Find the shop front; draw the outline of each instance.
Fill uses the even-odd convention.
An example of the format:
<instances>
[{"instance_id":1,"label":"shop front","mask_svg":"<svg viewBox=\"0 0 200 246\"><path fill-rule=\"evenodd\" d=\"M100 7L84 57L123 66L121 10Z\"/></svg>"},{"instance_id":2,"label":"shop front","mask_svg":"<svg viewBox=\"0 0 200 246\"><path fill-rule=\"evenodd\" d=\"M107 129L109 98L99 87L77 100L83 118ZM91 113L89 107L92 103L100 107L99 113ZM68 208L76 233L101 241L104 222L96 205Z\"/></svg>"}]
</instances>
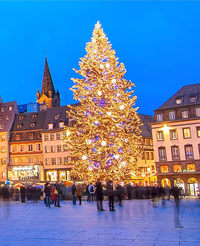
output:
<instances>
[{"instance_id":1,"label":"shop front","mask_svg":"<svg viewBox=\"0 0 200 246\"><path fill-rule=\"evenodd\" d=\"M8 170L8 179L14 181L22 181L26 182L33 181L40 181L40 173L41 169L40 165L35 165L31 166L15 166L10 169L12 170Z\"/></svg>"},{"instance_id":2,"label":"shop front","mask_svg":"<svg viewBox=\"0 0 200 246\"><path fill-rule=\"evenodd\" d=\"M64 169L60 170L45 170L45 173L46 181L53 182L55 182L60 181L58 182L64 181L71 180L70 170L68 169Z\"/></svg>"}]
</instances>

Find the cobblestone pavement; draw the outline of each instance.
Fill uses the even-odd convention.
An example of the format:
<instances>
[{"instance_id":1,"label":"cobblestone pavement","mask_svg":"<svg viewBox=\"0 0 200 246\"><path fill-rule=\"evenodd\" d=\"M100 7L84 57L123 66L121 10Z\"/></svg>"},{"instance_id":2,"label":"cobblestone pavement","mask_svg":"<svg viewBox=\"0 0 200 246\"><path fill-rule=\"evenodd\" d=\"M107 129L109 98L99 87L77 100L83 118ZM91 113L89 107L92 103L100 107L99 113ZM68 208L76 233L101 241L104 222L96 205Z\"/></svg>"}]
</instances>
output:
<instances>
[{"instance_id":1,"label":"cobblestone pavement","mask_svg":"<svg viewBox=\"0 0 200 246\"><path fill-rule=\"evenodd\" d=\"M177 217L174 211L173 201L167 201L165 207L159 205L153 208L149 200L137 200L125 201L123 207L119 207L116 203L116 211L112 212L108 211L108 202L104 200L104 206L105 212L98 212L95 203L88 203L84 201L81 206L77 205L72 205L72 201L61 201L62 208L52 207L47 209L42 201L36 203L28 202L24 204L17 202L0 202L0 246L7 245L31 245L39 245L43 246L48 245L67 245L74 246L85 245L103 246L101 245L113 246L117 245L124 246L134 245L141 246L189 245L200 245L200 199L182 199L180 207L180 223L184 228L184 230L176 230L174 221Z\"/></svg>"}]
</instances>

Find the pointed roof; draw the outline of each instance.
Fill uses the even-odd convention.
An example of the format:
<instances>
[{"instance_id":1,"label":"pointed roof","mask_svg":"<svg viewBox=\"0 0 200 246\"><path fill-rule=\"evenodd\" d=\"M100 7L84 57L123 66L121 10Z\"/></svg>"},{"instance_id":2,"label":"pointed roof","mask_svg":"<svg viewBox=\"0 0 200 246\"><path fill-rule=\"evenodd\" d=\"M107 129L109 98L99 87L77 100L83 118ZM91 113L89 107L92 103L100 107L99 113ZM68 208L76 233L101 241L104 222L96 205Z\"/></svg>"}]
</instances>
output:
<instances>
[{"instance_id":1,"label":"pointed roof","mask_svg":"<svg viewBox=\"0 0 200 246\"><path fill-rule=\"evenodd\" d=\"M52 96L56 95L55 94L55 90L51 76L47 60L47 57L45 57L45 65L43 79L41 94L46 94L48 97L48 92L50 91L52 92Z\"/></svg>"}]
</instances>

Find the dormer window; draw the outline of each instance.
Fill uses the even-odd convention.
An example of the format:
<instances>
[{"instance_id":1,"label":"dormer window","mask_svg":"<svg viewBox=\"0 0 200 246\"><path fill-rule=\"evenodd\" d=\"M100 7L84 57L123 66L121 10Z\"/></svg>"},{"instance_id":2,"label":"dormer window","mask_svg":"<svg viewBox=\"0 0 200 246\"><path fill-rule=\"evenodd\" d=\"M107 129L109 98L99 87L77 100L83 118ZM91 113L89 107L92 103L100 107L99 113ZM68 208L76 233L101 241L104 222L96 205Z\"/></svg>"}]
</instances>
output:
<instances>
[{"instance_id":1,"label":"dormer window","mask_svg":"<svg viewBox=\"0 0 200 246\"><path fill-rule=\"evenodd\" d=\"M9 111L12 111L13 110L13 106L9 106Z\"/></svg>"},{"instance_id":2,"label":"dormer window","mask_svg":"<svg viewBox=\"0 0 200 246\"><path fill-rule=\"evenodd\" d=\"M182 118L188 118L188 110L183 110L182 113Z\"/></svg>"},{"instance_id":3,"label":"dormer window","mask_svg":"<svg viewBox=\"0 0 200 246\"><path fill-rule=\"evenodd\" d=\"M60 115L60 114L56 115L55 116L55 120L59 119Z\"/></svg>"},{"instance_id":4,"label":"dormer window","mask_svg":"<svg viewBox=\"0 0 200 246\"><path fill-rule=\"evenodd\" d=\"M33 119L37 118L37 115L33 115L32 117Z\"/></svg>"},{"instance_id":5,"label":"dormer window","mask_svg":"<svg viewBox=\"0 0 200 246\"><path fill-rule=\"evenodd\" d=\"M33 139L33 133L30 133L29 135L29 139Z\"/></svg>"},{"instance_id":6,"label":"dormer window","mask_svg":"<svg viewBox=\"0 0 200 246\"><path fill-rule=\"evenodd\" d=\"M2 120L3 116L1 114L0 116L0 120Z\"/></svg>"},{"instance_id":7,"label":"dormer window","mask_svg":"<svg viewBox=\"0 0 200 246\"><path fill-rule=\"evenodd\" d=\"M62 128L64 127L64 122L59 122L59 127Z\"/></svg>"},{"instance_id":8,"label":"dormer window","mask_svg":"<svg viewBox=\"0 0 200 246\"><path fill-rule=\"evenodd\" d=\"M16 128L22 128L22 125L20 124L16 126L18 127Z\"/></svg>"},{"instance_id":9,"label":"dormer window","mask_svg":"<svg viewBox=\"0 0 200 246\"><path fill-rule=\"evenodd\" d=\"M31 123L31 127L34 127L35 125L35 123Z\"/></svg>"},{"instance_id":10,"label":"dormer window","mask_svg":"<svg viewBox=\"0 0 200 246\"><path fill-rule=\"evenodd\" d=\"M4 112L5 108L3 107L1 107L1 112Z\"/></svg>"},{"instance_id":11,"label":"dormer window","mask_svg":"<svg viewBox=\"0 0 200 246\"><path fill-rule=\"evenodd\" d=\"M15 138L16 140L20 140L20 134L16 134Z\"/></svg>"},{"instance_id":12,"label":"dormer window","mask_svg":"<svg viewBox=\"0 0 200 246\"><path fill-rule=\"evenodd\" d=\"M9 120L10 116L11 115L6 115L6 120Z\"/></svg>"},{"instance_id":13,"label":"dormer window","mask_svg":"<svg viewBox=\"0 0 200 246\"><path fill-rule=\"evenodd\" d=\"M0 124L0 129L3 129L3 124Z\"/></svg>"},{"instance_id":14,"label":"dormer window","mask_svg":"<svg viewBox=\"0 0 200 246\"><path fill-rule=\"evenodd\" d=\"M22 120L23 118L23 116L19 116L19 120Z\"/></svg>"},{"instance_id":15,"label":"dormer window","mask_svg":"<svg viewBox=\"0 0 200 246\"><path fill-rule=\"evenodd\" d=\"M163 121L163 114L157 114L157 121Z\"/></svg>"},{"instance_id":16,"label":"dormer window","mask_svg":"<svg viewBox=\"0 0 200 246\"><path fill-rule=\"evenodd\" d=\"M191 103L196 102L197 97L195 96L191 96L190 98L190 102L193 102Z\"/></svg>"},{"instance_id":17,"label":"dormer window","mask_svg":"<svg viewBox=\"0 0 200 246\"><path fill-rule=\"evenodd\" d=\"M53 123L48 123L48 129L53 129Z\"/></svg>"},{"instance_id":18,"label":"dormer window","mask_svg":"<svg viewBox=\"0 0 200 246\"><path fill-rule=\"evenodd\" d=\"M183 100L183 97L180 97L176 99L176 104L181 104Z\"/></svg>"}]
</instances>

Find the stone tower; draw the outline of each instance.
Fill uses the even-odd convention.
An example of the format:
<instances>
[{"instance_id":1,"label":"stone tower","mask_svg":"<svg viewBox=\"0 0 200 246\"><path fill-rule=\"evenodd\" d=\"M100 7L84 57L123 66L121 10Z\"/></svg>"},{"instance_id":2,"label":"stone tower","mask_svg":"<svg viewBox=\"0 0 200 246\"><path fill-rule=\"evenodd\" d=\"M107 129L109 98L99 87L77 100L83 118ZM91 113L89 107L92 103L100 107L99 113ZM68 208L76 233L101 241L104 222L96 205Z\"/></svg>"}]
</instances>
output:
<instances>
[{"instance_id":1,"label":"stone tower","mask_svg":"<svg viewBox=\"0 0 200 246\"><path fill-rule=\"evenodd\" d=\"M44 106L45 105L49 108L56 107L60 106L60 94L58 89L56 93L54 86L51 76L47 60L46 56L45 59L45 65L43 78L41 94L39 90L38 89L37 96L37 103Z\"/></svg>"}]
</instances>

